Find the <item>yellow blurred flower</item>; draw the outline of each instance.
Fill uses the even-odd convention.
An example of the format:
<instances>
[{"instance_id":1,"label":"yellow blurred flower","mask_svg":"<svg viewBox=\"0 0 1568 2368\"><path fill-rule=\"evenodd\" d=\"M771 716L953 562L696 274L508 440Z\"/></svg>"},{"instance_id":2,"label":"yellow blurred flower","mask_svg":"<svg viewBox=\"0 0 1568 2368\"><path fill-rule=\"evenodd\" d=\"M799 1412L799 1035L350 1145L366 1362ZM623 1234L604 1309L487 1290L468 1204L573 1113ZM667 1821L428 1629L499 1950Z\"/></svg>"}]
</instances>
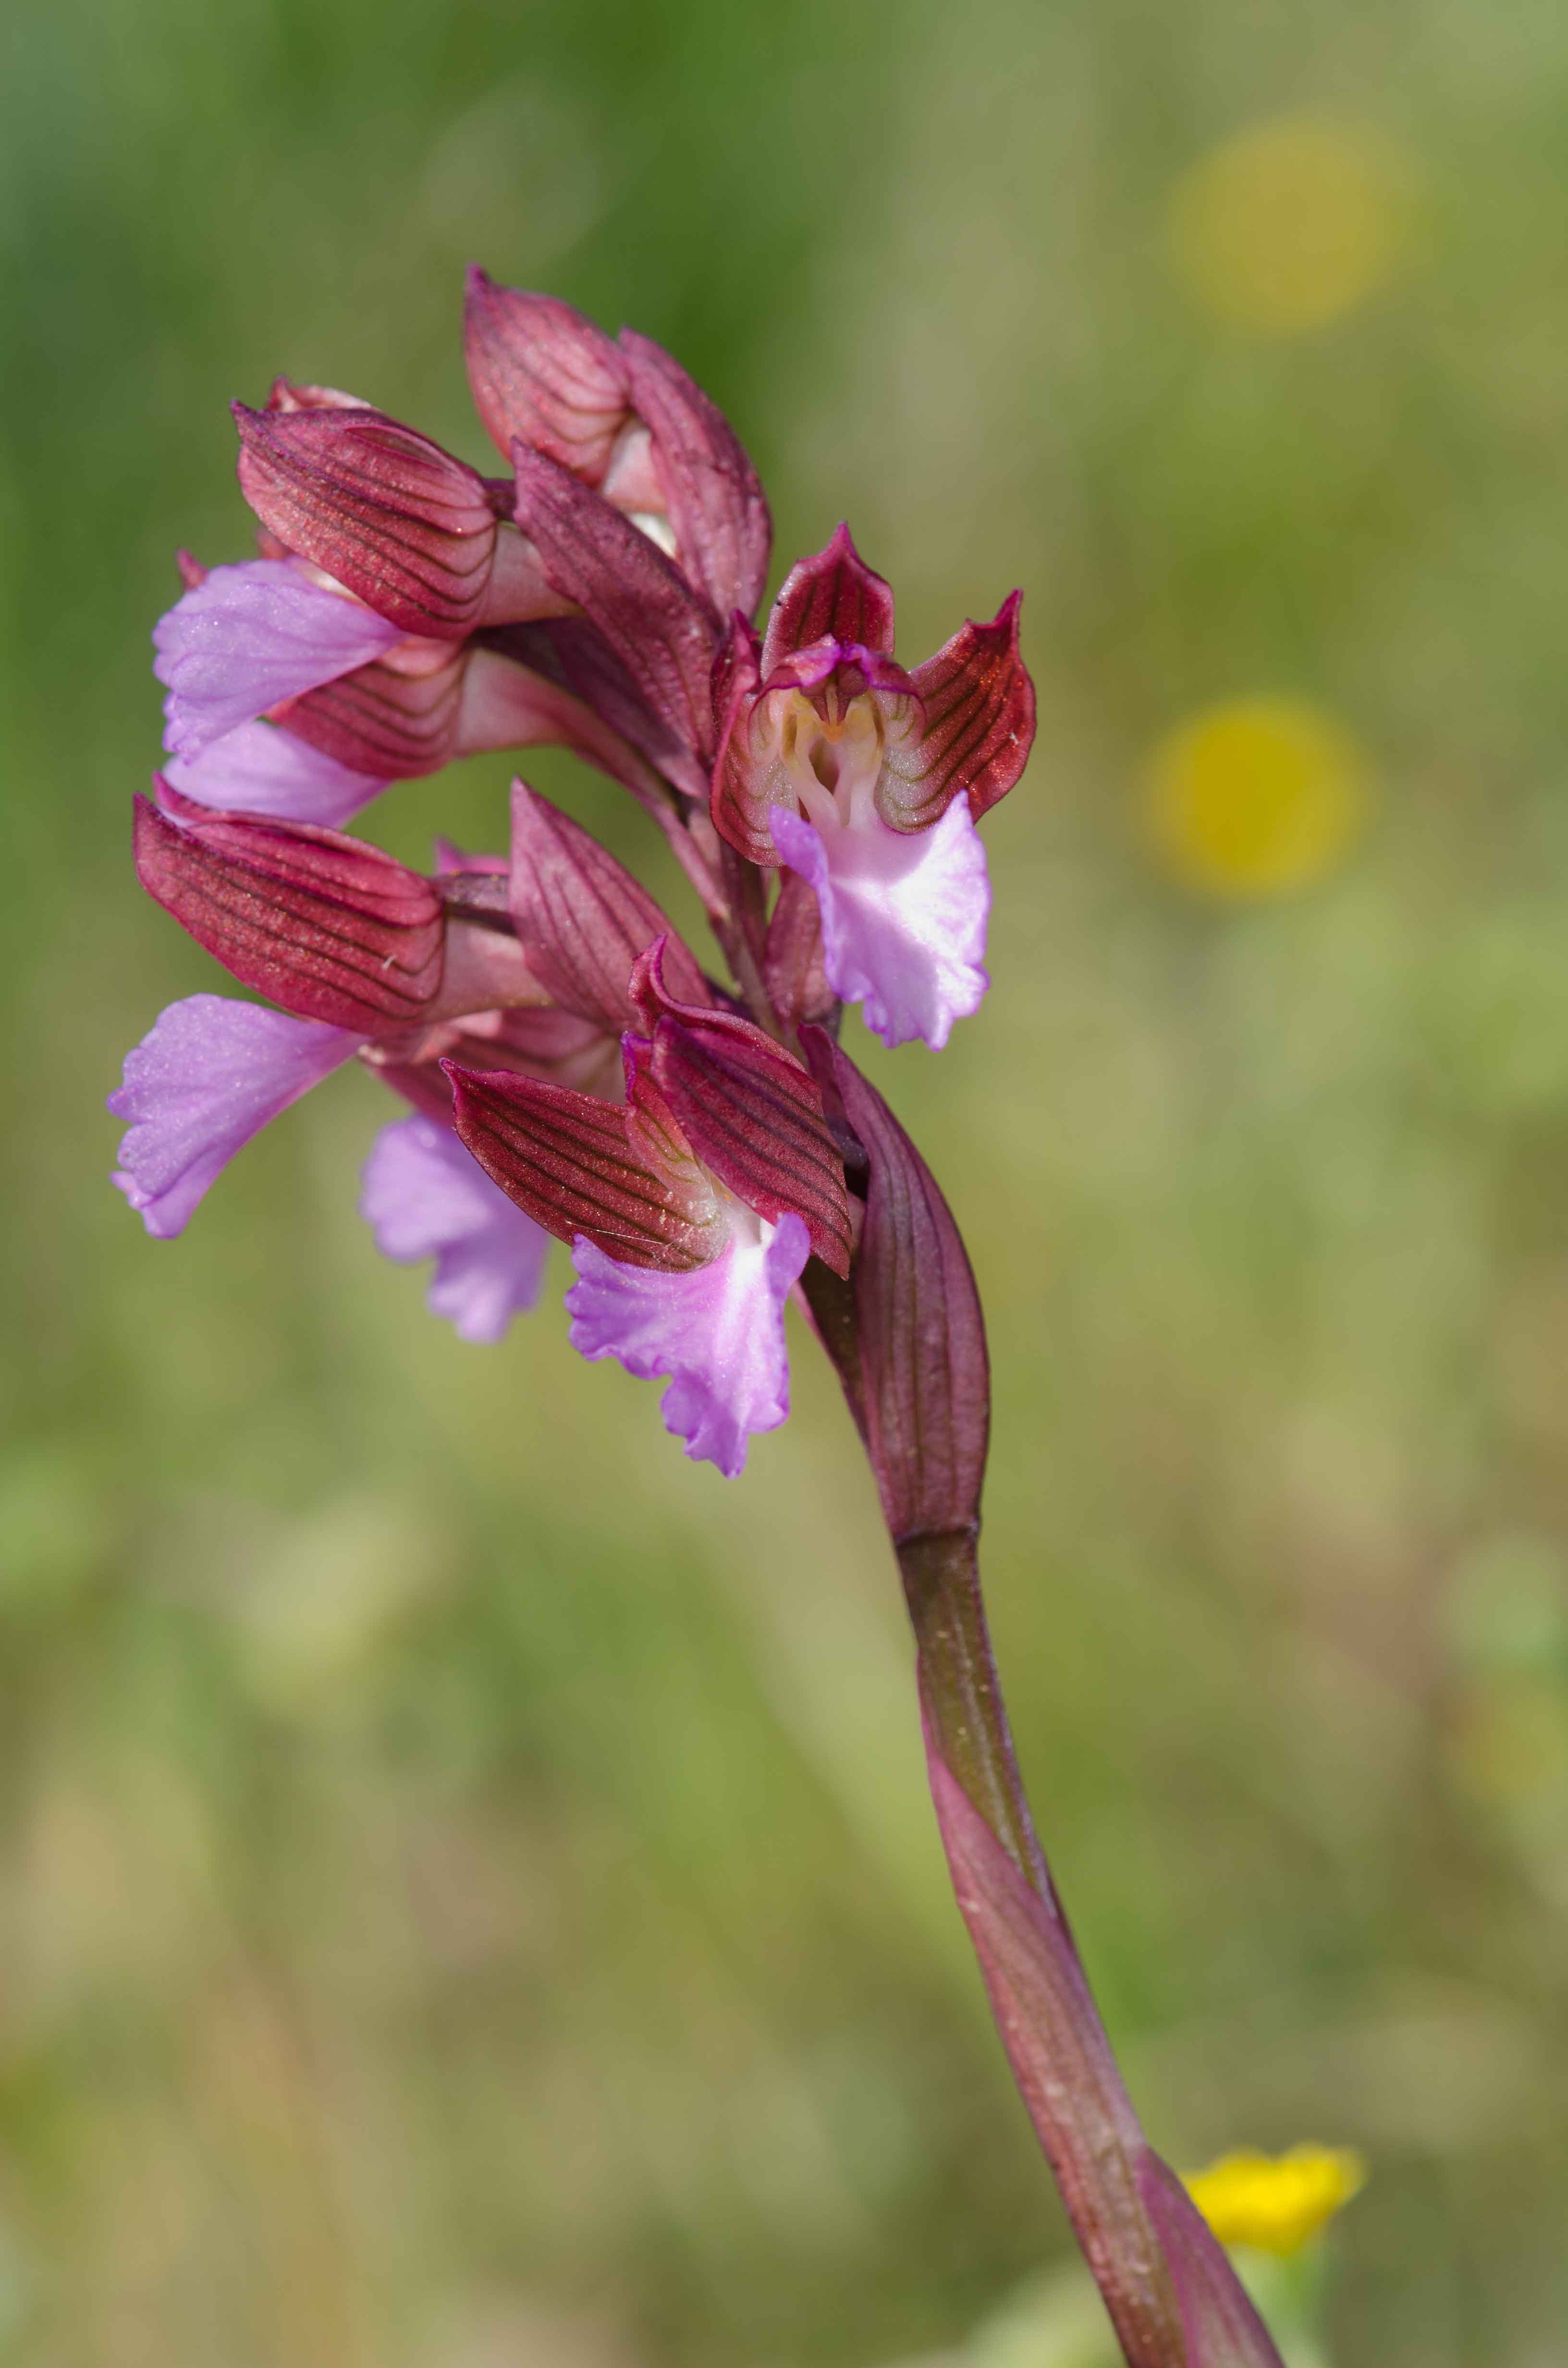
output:
<instances>
[{"instance_id":1,"label":"yellow blurred flower","mask_svg":"<svg viewBox=\"0 0 1568 2368\"><path fill-rule=\"evenodd\" d=\"M1169 199L1166 230L1174 267L1199 304L1231 325L1268 336L1289 336L1316 329L1340 317L1387 281L1408 239L1413 175L1400 150L1375 131L1324 115L1293 114L1261 121L1222 143L1183 176Z\"/></svg>"},{"instance_id":2,"label":"yellow blurred flower","mask_svg":"<svg viewBox=\"0 0 1568 2368\"><path fill-rule=\"evenodd\" d=\"M1189 884L1217 896L1241 901L1287 893L1310 885L1333 869L1358 834L1366 804L1365 771L1358 749L1332 718L1301 700L1262 697L1224 702L1179 724L1156 746L1148 769L1144 819L1155 852L1169 870Z\"/></svg>"},{"instance_id":3,"label":"yellow blurred flower","mask_svg":"<svg viewBox=\"0 0 1568 2368\"><path fill-rule=\"evenodd\" d=\"M1221 2242L1282 2255L1296 2252L1361 2189L1367 2176L1364 2161L1354 2150L1303 2144L1277 2157L1246 2148L1233 2151L1186 2180L1188 2192Z\"/></svg>"}]
</instances>

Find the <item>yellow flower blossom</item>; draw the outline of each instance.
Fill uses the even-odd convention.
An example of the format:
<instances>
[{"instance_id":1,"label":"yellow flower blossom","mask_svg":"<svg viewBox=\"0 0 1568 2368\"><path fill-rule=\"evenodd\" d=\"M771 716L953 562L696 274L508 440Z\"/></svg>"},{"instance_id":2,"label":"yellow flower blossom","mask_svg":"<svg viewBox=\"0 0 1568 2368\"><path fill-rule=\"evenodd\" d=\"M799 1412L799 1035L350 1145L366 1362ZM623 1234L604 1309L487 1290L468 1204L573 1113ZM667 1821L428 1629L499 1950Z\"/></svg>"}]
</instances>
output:
<instances>
[{"instance_id":1,"label":"yellow flower blossom","mask_svg":"<svg viewBox=\"0 0 1568 2368\"><path fill-rule=\"evenodd\" d=\"M1362 2157L1352 2149L1301 2144L1277 2157L1246 2148L1225 2155L1203 2170L1187 2177L1187 2188L1216 2236L1226 2245L1240 2245L1283 2256L1298 2251L1365 2184L1366 2169Z\"/></svg>"},{"instance_id":2,"label":"yellow flower blossom","mask_svg":"<svg viewBox=\"0 0 1568 2368\"><path fill-rule=\"evenodd\" d=\"M1266 336L1289 336L1317 329L1346 313L1389 279L1407 242L1412 174L1396 147L1369 128L1315 113L1277 117L1247 128L1202 158L1176 185L1168 205L1167 243L1175 268L1198 304L1230 325Z\"/></svg>"},{"instance_id":3,"label":"yellow flower blossom","mask_svg":"<svg viewBox=\"0 0 1568 2368\"><path fill-rule=\"evenodd\" d=\"M1359 832L1366 806L1365 770L1358 749L1332 718L1305 702L1285 698L1256 697L1225 702L1193 717L1168 734L1153 751L1146 780L1145 824L1156 855L1179 879L1210 894L1237 902L1286 894L1311 884L1332 870Z\"/></svg>"}]
</instances>

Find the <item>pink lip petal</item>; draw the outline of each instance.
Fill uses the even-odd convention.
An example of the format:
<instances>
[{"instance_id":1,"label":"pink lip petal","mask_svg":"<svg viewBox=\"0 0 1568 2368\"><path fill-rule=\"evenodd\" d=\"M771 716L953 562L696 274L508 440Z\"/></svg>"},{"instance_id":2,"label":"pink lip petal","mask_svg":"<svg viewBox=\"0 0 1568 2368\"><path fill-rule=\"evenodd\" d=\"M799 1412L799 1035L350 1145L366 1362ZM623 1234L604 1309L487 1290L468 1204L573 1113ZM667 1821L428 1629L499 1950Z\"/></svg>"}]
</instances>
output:
<instances>
[{"instance_id":1,"label":"pink lip petal","mask_svg":"<svg viewBox=\"0 0 1568 2368\"><path fill-rule=\"evenodd\" d=\"M204 993L167 1006L146 1038L125 1058L123 1085L107 1100L110 1113L130 1122L113 1179L155 1239L177 1236L222 1169L261 1128L352 1055L362 1039L358 1032L278 1013L264 1007Z\"/></svg>"},{"instance_id":2,"label":"pink lip petal","mask_svg":"<svg viewBox=\"0 0 1568 2368\"><path fill-rule=\"evenodd\" d=\"M435 1258L437 1262L426 1302L431 1313L450 1321L461 1339L492 1345L502 1340L514 1316L534 1307L540 1292L550 1237L490 1180L453 1133L426 1117L416 1116L385 1126L378 1136L365 1166L360 1209L383 1255L403 1265Z\"/></svg>"},{"instance_id":3,"label":"pink lip petal","mask_svg":"<svg viewBox=\"0 0 1568 2368\"><path fill-rule=\"evenodd\" d=\"M340 826L383 791L388 782L350 768L290 733L258 720L242 723L190 757L172 757L164 768L165 778L187 797L207 806L308 823L333 828Z\"/></svg>"},{"instance_id":4,"label":"pink lip petal","mask_svg":"<svg viewBox=\"0 0 1568 2368\"><path fill-rule=\"evenodd\" d=\"M898 834L874 815L847 826L827 822L822 830L780 804L771 814L772 837L779 854L815 890L821 909L824 969L835 994L862 1007L866 1024L889 1048L918 1037L937 1051L946 1045L954 1020L975 1013L990 984L983 965L991 894L984 852L965 801L956 799L936 824L920 833Z\"/></svg>"},{"instance_id":5,"label":"pink lip petal","mask_svg":"<svg viewBox=\"0 0 1568 2368\"><path fill-rule=\"evenodd\" d=\"M400 629L364 607L311 582L287 561L258 560L214 568L160 620L154 630L154 674L167 687L165 747L188 759L266 711L381 656L403 636Z\"/></svg>"},{"instance_id":6,"label":"pink lip petal","mask_svg":"<svg viewBox=\"0 0 1568 2368\"><path fill-rule=\"evenodd\" d=\"M620 1266L580 1235L574 1247L574 1263L580 1280L566 1295L573 1345L590 1360L612 1356L638 1378L671 1377L660 1409L666 1429L686 1440L689 1458L712 1462L726 1477L736 1477L744 1466L748 1436L778 1427L789 1412L789 1377L784 1329L784 1304L810 1253L808 1231L801 1219L787 1213L775 1229L758 1223L755 1233L739 1232L715 1260L685 1273Z\"/></svg>"}]
</instances>

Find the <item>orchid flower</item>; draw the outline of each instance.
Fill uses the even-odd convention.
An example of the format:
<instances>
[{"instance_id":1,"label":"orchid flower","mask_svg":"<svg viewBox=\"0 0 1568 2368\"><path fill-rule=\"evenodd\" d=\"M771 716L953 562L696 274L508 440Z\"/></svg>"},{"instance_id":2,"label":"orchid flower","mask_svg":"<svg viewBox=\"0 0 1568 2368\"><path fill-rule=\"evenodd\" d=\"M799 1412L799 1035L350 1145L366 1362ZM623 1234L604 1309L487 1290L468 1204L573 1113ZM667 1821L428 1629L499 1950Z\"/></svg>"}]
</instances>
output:
<instances>
[{"instance_id":1,"label":"orchid flower","mask_svg":"<svg viewBox=\"0 0 1568 2368\"><path fill-rule=\"evenodd\" d=\"M841 1278L849 1272L850 1221L843 1163L825 1121L820 1091L803 1065L744 1018L676 1001L664 982L662 939L639 962L630 990L649 1032L625 1034L627 1100L621 1108L513 1074L470 1073L450 1064L459 1135L491 1178L540 1224L571 1244L579 1281L568 1296L573 1344L591 1360L611 1355L640 1378L671 1377L662 1406L665 1428L687 1442L687 1452L734 1477L744 1466L748 1436L778 1427L790 1410L783 1314L790 1292L812 1253Z\"/></svg>"},{"instance_id":2,"label":"orchid flower","mask_svg":"<svg viewBox=\"0 0 1568 2368\"><path fill-rule=\"evenodd\" d=\"M892 589L861 561L843 524L822 552L799 564L785 581L761 643L743 617L734 619L717 677L722 714L711 804L716 827L738 852L758 865L787 864L807 882L818 899L826 980L843 999L863 1005L867 1025L890 1047L917 1037L940 1050L955 1020L975 1012L989 985L983 964L991 891L975 824L1019 779L1033 742L1034 693L1017 645L1020 596L1014 593L989 626L966 623L933 658L908 673L894 661Z\"/></svg>"},{"instance_id":3,"label":"orchid flower","mask_svg":"<svg viewBox=\"0 0 1568 2368\"><path fill-rule=\"evenodd\" d=\"M171 762L134 816L141 883L261 1004L199 993L168 1008L131 1053L109 1108L127 1124L115 1181L155 1237L177 1235L229 1160L274 1116L354 1058L401 1099L366 1162L360 1208L388 1258L434 1264L427 1303L468 1341L494 1341L540 1296L549 1238L570 1245L572 1345L663 1384L665 1429L729 1477L790 1410L785 1304L796 1294L835 1367L872 1467L914 1628L932 1792L945 1850L1010 2061L1131 2368L1279 2368L1278 2351L1185 2189L1149 2147L1112 2056L1028 1812L989 1644L975 1553L990 1417L983 1319L962 1241L931 1174L885 1102L835 1042L846 1001L890 1046L917 1037L937 1048L982 999L989 884L976 824L1019 780L1034 732L1034 694L1018 651L1018 595L910 671L894 658L892 596L842 529L789 574L762 639L752 629L772 533L761 483L729 423L667 353L630 330L613 339L562 302L473 276L464 334L474 403L510 473L492 480L411 428L335 388L277 382L264 409L238 408L241 486L260 524L260 556L207 573L186 562L187 591L155 632ZM646 889L569 816L518 781L506 857L441 852L426 876L338 827L384 786L483 748L563 744L626 788L662 828L710 919L729 978L710 979Z\"/></svg>"},{"instance_id":4,"label":"orchid flower","mask_svg":"<svg viewBox=\"0 0 1568 2368\"><path fill-rule=\"evenodd\" d=\"M538 1297L545 1235L481 1174L451 1133L451 1095L440 1064L456 1054L512 1064L538 1076L604 1083L616 1059L618 1028L636 1015L626 988L643 941L674 935L653 900L566 817L518 787L517 839L527 848L521 936L508 909L508 864L447 868L426 880L371 847L319 827L202 810L159 780L157 802L136 801L136 856L142 884L243 984L270 996L282 1011L201 994L168 1008L131 1056L111 1111L130 1122L116 1181L157 1238L177 1235L222 1167L263 1125L356 1054L414 1105L421 1118L384 1131L367 1167L363 1208L381 1249L394 1259L437 1258L429 1304L469 1338L493 1338ZM592 899L597 928L590 951L574 929L567 878ZM677 946L675 971L697 997L706 992L689 954Z\"/></svg>"}]
</instances>

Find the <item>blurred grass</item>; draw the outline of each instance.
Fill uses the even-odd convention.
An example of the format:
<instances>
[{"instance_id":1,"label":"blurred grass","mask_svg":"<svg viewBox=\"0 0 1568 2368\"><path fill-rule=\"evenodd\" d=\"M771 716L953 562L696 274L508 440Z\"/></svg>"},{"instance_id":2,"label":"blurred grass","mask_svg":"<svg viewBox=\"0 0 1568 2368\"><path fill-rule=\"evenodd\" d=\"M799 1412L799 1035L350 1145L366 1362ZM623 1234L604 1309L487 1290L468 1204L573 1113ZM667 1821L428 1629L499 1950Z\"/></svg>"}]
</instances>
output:
<instances>
[{"instance_id":1,"label":"blurred grass","mask_svg":"<svg viewBox=\"0 0 1568 2368\"><path fill-rule=\"evenodd\" d=\"M160 1003L216 976L132 885L124 809L157 747L145 639L182 541L213 560L244 545L224 403L283 370L357 388L478 459L455 333L467 258L669 342L736 417L773 490L784 559L847 515L898 590L907 655L1022 582L1043 728L1028 780L993 819L994 996L944 1058L877 1059L968 1228L990 1309L998 1400L987 1566L1023 1754L1089 1962L1157 2142L1185 2163L1237 2142L1354 2141L1374 2174L1339 2235L1332 2340L1342 2368L1550 2368L1565 2324L1568 1896L1568 888L1561 160L1568 114L1568 18L1457 0L1243 14L1214 0L871 10L392 0L16 0L0 38L6 948L10 990L0 1474L0 2357L51 2368L787 2368L948 2350L1066 2243L966 1964L924 1804L893 1580L845 1419L812 1356L796 1356L797 1416L733 1489L673 1452L648 1390L574 1360L548 1311L494 1354L456 1344L356 1220L354 1170L381 1111L369 1080L339 1080L244 1155L176 1248L149 1245L104 1180L115 1134L100 1099ZM1218 318L1172 262L1172 207L1222 142L1304 108L1404 160L1414 214L1387 284L1313 335L1282 340ZM1161 735L1222 699L1304 699L1359 744L1376 788L1371 829L1334 878L1294 901L1222 911L1165 878L1139 838L1139 780ZM504 766L398 790L373 820L399 851L497 836ZM608 788L551 762L533 769L679 901L637 819Z\"/></svg>"}]
</instances>

